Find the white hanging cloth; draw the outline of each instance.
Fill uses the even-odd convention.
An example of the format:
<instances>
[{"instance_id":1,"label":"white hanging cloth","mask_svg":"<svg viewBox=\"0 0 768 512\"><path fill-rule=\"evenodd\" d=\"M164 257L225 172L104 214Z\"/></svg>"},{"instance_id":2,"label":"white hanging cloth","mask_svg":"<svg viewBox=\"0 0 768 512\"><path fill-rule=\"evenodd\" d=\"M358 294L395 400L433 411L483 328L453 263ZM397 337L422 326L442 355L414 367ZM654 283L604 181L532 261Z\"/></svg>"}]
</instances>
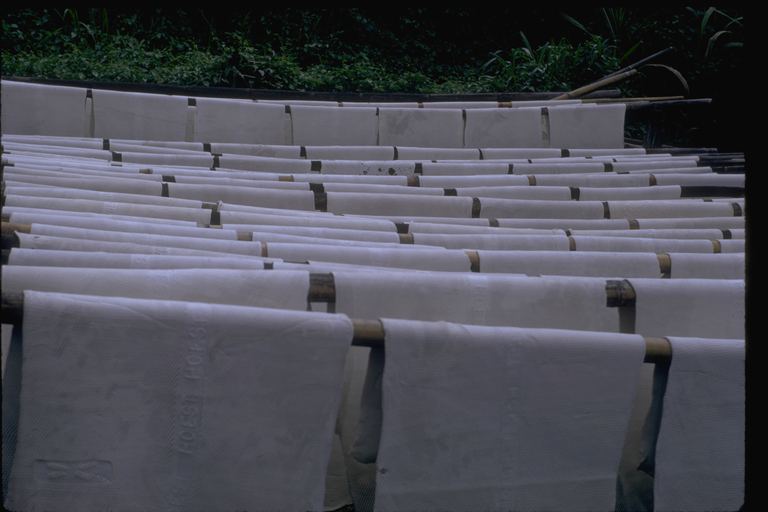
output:
<instances>
[{"instance_id":1,"label":"white hanging cloth","mask_svg":"<svg viewBox=\"0 0 768 512\"><path fill-rule=\"evenodd\" d=\"M15 510L52 509L65 511L108 510L322 510L325 491L324 486L342 383L344 359L352 339L353 326L345 316L203 304L26 292L24 304L24 354L18 437L5 506Z\"/></svg>"},{"instance_id":2,"label":"white hanging cloth","mask_svg":"<svg viewBox=\"0 0 768 512\"><path fill-rule=\"evenodd\" d=\"M682 510L699 511L724 510L738 510L744 503L745 453L745 340L678 337L669 336L673 355L667 376L657 372L654 378L666 380L663 398L658 394L654 397L656 414L649 415L645 433L644 444L648 456L644 463L654 475L654 510L661 512Z\"/></svg>"},{"instance_id":3,"label":"white hanging cloth","mask_svg":"<svg viewBox=\"0 0 768 512\"><path fill-rule=\"evenodd\" d=\"M615 503L616 472L645 349L644 341L640 336L549 330L526 330L384 319L385 343L385 365L381 384L383 415L376 476L376 510L612 510Z\"/></svg>"}]
</instances>

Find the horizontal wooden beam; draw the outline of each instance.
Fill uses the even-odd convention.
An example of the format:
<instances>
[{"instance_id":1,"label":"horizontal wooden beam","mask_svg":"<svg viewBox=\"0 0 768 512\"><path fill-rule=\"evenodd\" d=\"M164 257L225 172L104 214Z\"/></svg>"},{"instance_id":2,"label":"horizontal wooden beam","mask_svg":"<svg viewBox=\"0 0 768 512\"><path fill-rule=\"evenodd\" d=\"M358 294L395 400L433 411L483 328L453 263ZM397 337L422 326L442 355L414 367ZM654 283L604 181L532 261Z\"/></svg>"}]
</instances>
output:
<instances>
[{"instance_id":1,"label":"horizontal wooden beam","mask_svg":"<svg viewBox=\"0 0 768 512\"><path fill-rule=\"evenodd\" d=\"M250 99L283 100L351 101L362 102L427 102L450 101L507 101L548 100L563 93L558 92L518 92L450 94L388 93L324 92L252 89L224 87L181 86L177 85L56 79L2 76L3 80L49 85L131 92L202 97ZM586 97L595 98L615 98L621 96L621 91L617 89L596 91Z\"/></svg>"},{"instance_id":2,"label":"horizontal wooden beam","mask_svg":"<svg viewBox=\"0 0 768 512\"><path fill-rule=\"evenodd\" d=\"M375 348L385 347L385 335L382 323L378 320L351 319L354 327L354 333L351 345ZM2 324L22 325L23 321L24 299L23 293L2 293ZM644 338L646 345L645 363L668 364L671 359L671 346L666 338Z\"/></svg>"}]
</instances>

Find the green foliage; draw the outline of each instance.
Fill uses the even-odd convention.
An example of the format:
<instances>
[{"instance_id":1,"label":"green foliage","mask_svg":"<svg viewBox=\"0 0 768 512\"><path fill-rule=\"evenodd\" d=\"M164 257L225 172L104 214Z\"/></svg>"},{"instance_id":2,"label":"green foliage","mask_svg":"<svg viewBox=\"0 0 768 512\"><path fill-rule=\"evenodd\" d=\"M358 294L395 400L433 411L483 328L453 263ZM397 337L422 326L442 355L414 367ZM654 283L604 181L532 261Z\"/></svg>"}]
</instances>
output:
<instances>
[{"instance_id":1,"label":"green foliage","mask_svg":"<svg viewBox=\"0 0 768 512\"><path fill-rule=\"evenodd\" d=\"M191 49L185 53L176 55L149 49L144 42L122 36L114 36L106 43L97 43L94 48L73 46L65 53L42 56L28 52L4 56L3 61L3 74L60 78L64 79L120 81L142 83L169 83L187 85L216 85L222 82L221 70L226 67L226 61L222 57Z\"/></svg>"},{"instance_id":2,"label":"green foliage","mask_svg":"<svg viewBox=\"0 0 768 512\"><path fill-rule=\"evenodd\" d=\"M729 9L576 8L560 14L537 8L504 9L489 17L482 7L453 9L406 7L397 11L364 7L299 9L284 7L239 12L235 10L108 8L70 9L20 9L2 14L2 74L56 78L319 91L450 93L567 90L585 85L665 47L675 46L675 55L659 63L675 69L687 81L694 96L707 95L734 68L743 40L743 18ZM637 77L619 84L626 94L656 93L658 73L671 72L645 67ZM541 36L546 26L564 36L557 40Z\"/></svg>"},{"instance_id":3,"label":"green foliage","mask_svg":"<svg viewBox=\"0 0 768 512\"><path fill-rule=\"evenodd\" d=\"M45 10L39 14L30 10L22 11L13 16L7 15L3 20L3 75L34 76L67 79L121 81L143 83L171 83L187 85L217 85L226 82L227 57L199 50L196 46L169 36L167 30L153 31L157 26L168 28L163 18L153 19L147 30L142 28L136 15L125 18L115 33L110 34L109 14L106 9L87 9L87 24L76 9L67 9L62 12Z\"/></svg>"},{"instance_id":4,"label":"green foliage","mask_svg":"<svg viewBox=\"0 0 768 512\"><path fill-rule=\"evenodd\" d=\"M725 26L723 30L718 31L709 37L704 54L704 59L708 59L713 54L717 40L722 36L726 34L732 34L732 30L725 30L733 25L739 28L743 27L742 21L743 17L734 18L712 7L702 14L691 7L686 8L695 16L701 15L702 19L698 36L698 51L701 52L701 47L707 31L708 23L713 14L718 14L730 20ZM742 47L743 43L736 41L732 41L724 44L724 47Z\"/></svg>"},{"instance_id":5,"label":"green foliage","mask_svg":"<svg viewBox=\"0 0 768 512\"><path fill-rule=\"evenodd\" d=\"M702 10L690 7L684 8L674 8L637 6L632 8L596 8L590 16L578 21L583 14L560 13L560 17L589 37L600 36L616 47L617 55L621 55L622 66L629 64L627 56L632 55L631 61L635 61L670 46L674 48L674 52L667 54L657 63L666 65L668 69L663 71L659 68L641 67L639 76L633 80L636 89L648 95L684 94L680 79L672 75L669 70L680 75L686 83L692 97L712 97L737 73L741 64L744 33L743 17L731 10L712 7ZM668 79L678 85L664 88L659 85Z\"/></svg>"},{"instance_id":6,"label":"green foliage","mask_svg":"<svg viewBox=\"0 0 768 512\"><path fill-rule=\"evenodd\" d=\"M526 36L520 32L524 47L514 48L507 52L498 51L493 53L493 58L485 63L481 69L486 73L485 78L492 83L495 90L502 91L508 90L519 91L569 91L581 85L592 82L619 69L620 61L615 56L614 48L599 36L593 36L586 42L575 47L565 40L548 42L536 50L532 48Z\"/></svg>"}]
</instances>

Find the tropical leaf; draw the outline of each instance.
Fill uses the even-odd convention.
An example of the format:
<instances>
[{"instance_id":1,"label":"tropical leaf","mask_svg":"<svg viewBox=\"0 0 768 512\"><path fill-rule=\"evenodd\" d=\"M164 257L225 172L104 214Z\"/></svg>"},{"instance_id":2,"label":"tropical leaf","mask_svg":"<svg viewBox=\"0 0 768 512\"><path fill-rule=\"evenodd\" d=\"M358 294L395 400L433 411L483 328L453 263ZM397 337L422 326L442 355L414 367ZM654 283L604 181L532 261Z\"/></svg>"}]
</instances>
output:
<instances>
[{"instance_id":1,"label":"tropical leaf","mask_svg":"<svg viewBox=\"0 0 768 512\"><path fill-rule=\"evenodd\" d=\"M689 87L687 82L680 72L673 68L669 66L660 64L646 64L645 67L656 67L665 69L671 72L679 81L683 87L685 92L685 96L690 96L690 92Z\"/></svg>"},{"instance_id":2,"label":"tropical leaf","mask_svg":"<svg viewBox=\"0 0 768 512\"><path fill-rule=\"evenodd\" d=\"M637 43L631 48L620 58L620 62L624 62L642 43L642 40Z\"/></svg>"},{"instance_id":3,"label":"tropical leaf","mask_svg":"<svg viewBox=\"0 0 768 512\"><path fill-rule=\"evenodd\" d=\"M742 19L743 21L743 17L733 18L725 13L719 10L716 10L717 13L729 19L730 20L728 24L724 27L726 28L735 23L740 26L743 26L741 22Z\"/></svg>"},{"instance_id":4,"label":"tropical leaf","mask_svg":"<svg viewBox=\"0 0 768 512\"><path fill-rule=\"evenodd\" d=\"M707 24L710 17L716 10L714 7L710 7L705 13L702 19L699 36L701 40L702 37L703 39L705 29Z\"/></svg>"},{"instance_id":5,"label":"tropical leaf","mask_svg":"<svg viewBox=\"0 0 768 512\"><path fill-rule=\"evenodd\" d=\"M571 16L565 13L561 12L560 15L562 18L568 21L575 26L583 31L588 35L591 37L592 35L586 28L586 27L577 20Z\"/></svg>"},{"instance_id":6,"label":"tropical leaf","mask_svg":"<svg viewBox=\"0 0 768 512\"><path fill-rule=\"evenodd\" d=\"M729 34L732 32L725 30L721 30L714 34L709 40L705 54L704 58L707 59L713 48L718 38L719 37L724 34Z\"/></svg>"}]
</instances>

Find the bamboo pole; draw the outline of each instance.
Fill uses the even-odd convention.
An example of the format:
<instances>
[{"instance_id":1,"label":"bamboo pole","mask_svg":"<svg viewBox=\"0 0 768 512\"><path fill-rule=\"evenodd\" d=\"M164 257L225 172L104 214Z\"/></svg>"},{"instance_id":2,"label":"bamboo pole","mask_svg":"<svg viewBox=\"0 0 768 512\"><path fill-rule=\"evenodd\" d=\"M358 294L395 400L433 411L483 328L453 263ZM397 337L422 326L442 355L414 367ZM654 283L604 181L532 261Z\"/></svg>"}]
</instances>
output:
<instances>
[{"instance_id":1,"label":"bamboo pole","mask_svg":"<svg viewBox=\"0 0 768 512\"><path fill-rule=\"evenodd\" d=\"M84 89L100 89L127 92L179 95L191 97L232 98L258 100L276 100L290 102L290 100L304 100L366 102L429 102L452 101L510 101L543 100L549 99L558 94L557 92L520 92L452 94L448 93L393 93L323 92L211 87L139 83L57 79L30 77L14 77L3 75L2 80L55 86L78 87ZM620 97L621 93L618 89L596 92L592 97Z\"/></svg>"},{"instance_id":2,"label":"bamboo pole","mask_svg":"<svg viewBox=\"0 0 768 512\"><path fill-rule=\"evenodd\" d=\"M576 98L605 86L622 80L637 73L636 68L656 58L673 49L671 46L667 48L626 67L607 75L598 81L565 94L551 99L555 100L570 99Z\"/></svg>"},{"instance_id":3,"label":"bamboo pole","mask_svg":"<svg viewBox=\"0 0 768 512\"><path fill-rule=\"evenodd\" d=\"M593 83L563 94L551 99L554 100L561 100L578 98L603 87L623 80L637 73L633 68L632 70L619 74L607 77Z\"/></svg>"},{"instance_id":4,"label":"bamboo pole","mask_svg":"<svg viewBox=\"0 0 768 512\"><path fill-rule=\"evenodd\" d=\"M683 96L661 96L657 97L643 97L621 98L607 98L583 99L581 103L595 103L599 104L608 103L639 103L662 102L681 100L686 98Z\"/></svg>"},{"instance_id":5,"label":"bamboo pole","mask_svg":"<svg viewBox=\"0 0 768 512\"><path fill-rule=\"evenodd\" d=\"M640 102L631 102L627 103L627 110L642 110L655 108L682 107L711 104L712 100L711 98L699 98L697 99L674 99L666 101Z\"/></svg>"},{"instance_id":6,"label":"bamboo pole","mask_svg":"<svg viewBox=\"0 0 768 512\"><path fill-rule=\"evenodd\" d=\"M357 346L376 348L384 348L385 340L385 334L382 323L378 320L351 319L354 329L352 345ZM2 293L2 324L23 325L24 298L23 293ZM662 364L668 364L671 359L671 346L666 338L644 338L646 346L646 351L644 362Z\"/></svg>"},{"instance_id":7,"label":"bamboo pole","mask_svg":"<svg viewBox=\"0 0 768 512\"><path fill-rule=\"evenodd\" d=\"M674 49L673 47L669 47L663 50L662 50L633 64L610 74L605 77L606 78L614 76L618 74L632 70L670 51Z\"/></svg>"},{"instance_id":8,"label":"bamboo pole","mask_svg":"<svg viewBox=\"0 0 768 512\"><path fill-rule=\"evenodd\" d=\"M0 231L3 235L15 235L16 232L19 232L27 234L31 234L31 224L26 224L12 223L3 221L0 225L1 226Z\"/></svg>"}]
</instances>

